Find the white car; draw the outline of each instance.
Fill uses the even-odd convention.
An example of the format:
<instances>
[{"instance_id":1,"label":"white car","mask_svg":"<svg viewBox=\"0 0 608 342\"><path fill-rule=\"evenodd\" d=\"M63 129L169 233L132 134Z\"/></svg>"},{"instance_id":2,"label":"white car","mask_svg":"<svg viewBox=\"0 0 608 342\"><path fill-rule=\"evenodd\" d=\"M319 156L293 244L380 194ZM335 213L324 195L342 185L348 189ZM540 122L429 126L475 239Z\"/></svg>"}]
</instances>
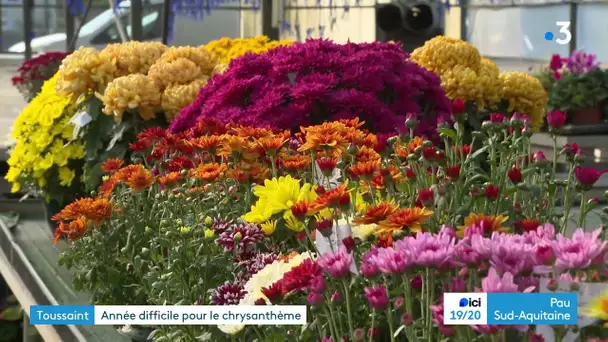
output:
<instances>
[{"instance_id":1,"label":"white car","mask_svg":"<svg viewBox=\"0 0 608 342\"><path fill-rule=\"evenodd\" d=\"M107 44L121 42L120 35L115 22L115 12L129 36L131 31L130 18L130 1L122 1L116 10L108 9L86 23L81 29L75 46L91 46L102 50ZM163 2L152 2L144 6L142 16L143 40L150 41L160 41L162 38L163 6ZM64 51L67 45L66 41L67 37L65 33L55 33L32 39L31 46L33 55L46 52L55 51ZM20 42L10 47L8 51L14 53L24 53L25 49L25 42Z\"/></svg>"}]
</instances>

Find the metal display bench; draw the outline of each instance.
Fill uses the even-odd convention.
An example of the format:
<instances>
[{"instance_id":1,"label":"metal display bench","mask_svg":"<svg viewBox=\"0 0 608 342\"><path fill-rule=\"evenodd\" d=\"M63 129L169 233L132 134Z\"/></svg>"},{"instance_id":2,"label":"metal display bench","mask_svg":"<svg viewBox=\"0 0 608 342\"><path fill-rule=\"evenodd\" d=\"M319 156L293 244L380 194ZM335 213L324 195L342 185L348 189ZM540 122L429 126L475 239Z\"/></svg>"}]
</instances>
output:
<instances>
[{"instance_id":1,"label":"metal display bench","mask_svg":"<svg viewBox=\"0 0 608 342\"><path fill-rule=\"evenodd\" d=\"M57 246L53 246L53 237L46 216L46 211L42 201L32 200L21 202L10 200L0 200L0 212L16 212L19 216L19 220L16 226L10 228L6 221L0 215L0 272L13 293L23 308L24 312L24 342L33 341L31 335L27 330L36 329L44 341L54 342L97 341L130 341L130 339L121 335L111 326L58 326L46 325L30 326L29 321L29 307L33 305L88 305L87 294L75 292L72 286L71 273L66 269L58 264L60 253L66 248L66 244L62 242Z\"/></svg>"}]
</instances>

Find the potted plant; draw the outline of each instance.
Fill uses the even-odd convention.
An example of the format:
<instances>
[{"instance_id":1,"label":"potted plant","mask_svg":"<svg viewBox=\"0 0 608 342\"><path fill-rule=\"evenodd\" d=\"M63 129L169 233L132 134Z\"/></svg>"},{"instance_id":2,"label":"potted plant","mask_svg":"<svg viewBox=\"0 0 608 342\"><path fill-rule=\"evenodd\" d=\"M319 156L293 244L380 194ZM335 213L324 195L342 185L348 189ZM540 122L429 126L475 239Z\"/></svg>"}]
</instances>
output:
<instances>
[{"instance_id":1,"label":"potted plant","mask_svg":"<svg viewBox=\"0 0 608 342\"><path fill-rule=\"evenodd\" d=\"M604 119L603 106L608 96L608 75L605 70L596 69L585 73L572 73L564 74L559 80L555 82L549 95L549 100L548 104L551 110L557 109L568 113L568 119L571 123L576 125L587 124L596 124L601 123Z\"/></svg>"},{"instance_id":2,"label":"potted plant","mask_svg":"<svg viewBox=\"0 0 608 342\"><path fill-rule=\"evenodd\" d=\"M49 52L27 60L23 62L18 70L19 74L11 79L12 83L19 91L27 102L29 102L41 91L43 83L54 75L57 71L62 61L69 53L65 52Z\"/></svg>"}]
</instances>

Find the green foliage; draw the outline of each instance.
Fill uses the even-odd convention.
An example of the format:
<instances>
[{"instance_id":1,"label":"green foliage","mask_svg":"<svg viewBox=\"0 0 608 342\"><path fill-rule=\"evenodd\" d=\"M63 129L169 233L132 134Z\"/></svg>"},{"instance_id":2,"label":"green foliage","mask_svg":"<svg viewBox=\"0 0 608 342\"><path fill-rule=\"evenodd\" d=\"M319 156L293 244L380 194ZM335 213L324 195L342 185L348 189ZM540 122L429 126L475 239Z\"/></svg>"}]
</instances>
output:
<instances>
[{"instance_id":1,"label":"green foliage","mask_svg":"<svg viewBox=\"0 0 608 342\"><path fill-rule=\"evenodd\" d=\"M561 79L555 82L549 94L549 100L548 105L550 109L558 109L564 111L598 107L608 98L608 72L602 69L598 69L581 75L572 73L564 74Z\"/></svg>"},{"instance_id":2,"label":"green foliage","mask_svg":"<svg viewBox=\"0 0 608 342\"><path fill-rule=\"evenodd\" d=\"M98 188L101 182L102 175L101 166L108 158L117 158L128 161L130 158L129 144L136 140L137 134L146 128L153 127L166 127L167 124L163 116L152 120L145 121L135 113L125 113L121 122L116 122L114 116L106 115L102 112L103 103L95 95L91 95L79 105L84 110L90 115L92 119L90 123L76 133L85 140L85 160L83 168L83 180L86 186L86 191L89 192Z\"/></svg>"}]
</instances>

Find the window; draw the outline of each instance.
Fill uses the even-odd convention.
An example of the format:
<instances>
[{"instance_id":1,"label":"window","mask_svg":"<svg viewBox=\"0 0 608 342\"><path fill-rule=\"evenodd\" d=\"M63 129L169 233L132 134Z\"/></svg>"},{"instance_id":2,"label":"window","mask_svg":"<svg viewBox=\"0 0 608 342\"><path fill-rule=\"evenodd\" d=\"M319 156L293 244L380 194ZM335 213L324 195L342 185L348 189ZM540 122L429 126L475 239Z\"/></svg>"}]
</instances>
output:
<instances>
[{"instance_id":1,"label":"window","mask_svg":"<svg viewBox=\"0 0 608 342\"><path fill-rule=\"evenodd\" d=\"M477 47L482 55L493 57L520 58L548 60L554 52L563 55L568 55L568 45L561 45L554 41L547 41L544 37L545 32L552 32L558 37L559 29L555 21L569 21L569 6L560 4L546 7L521 7L494 9L482 8L471 8L466 20L467 40Z\"/></svg>"}]
</instances>

